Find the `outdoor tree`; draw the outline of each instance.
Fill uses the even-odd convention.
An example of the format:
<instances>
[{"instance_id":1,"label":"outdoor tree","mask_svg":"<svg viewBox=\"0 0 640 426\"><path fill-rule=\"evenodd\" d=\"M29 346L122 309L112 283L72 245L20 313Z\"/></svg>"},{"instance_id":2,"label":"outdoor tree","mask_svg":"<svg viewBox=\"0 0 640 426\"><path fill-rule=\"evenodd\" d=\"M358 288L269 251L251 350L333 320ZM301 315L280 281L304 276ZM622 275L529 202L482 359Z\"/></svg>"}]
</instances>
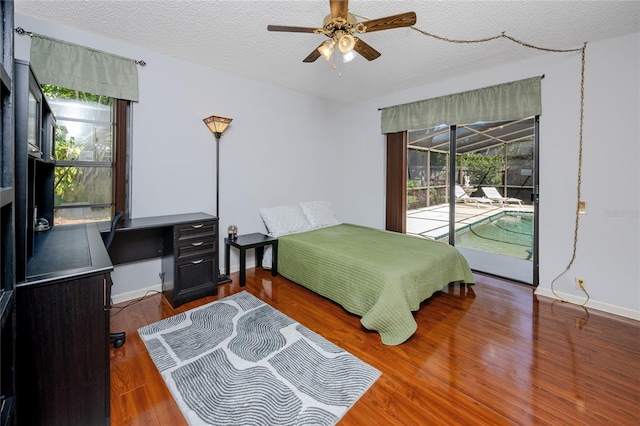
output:
<instances>
[{"instance_id":1,"label":"outdoor tree","mask_svg":"<svg viewBox=\"0 0 640 426\"><path fill-rule=\"evenodd\" d=\"M74 198L73 194L77 192L78 188L78 176L82 171L76 167L56 167L54 174L54 193L58 200L64 200L67 202ZM55 143L55 159L77 159L81 150L80 148L75 146L75 138L71 137L67 138L68 131L66 126L56 126Z\"/></svg>"},{"instance_id":2,"label":"outdoor tree","mask_svg":"<svg viewBox=\"0 0 640 426\"><path fill-rule=\"evenodd\" d=\"M465 153L457 157L459 167L461 167L463 173L469 176L471 185L476 186L495 186L503 184L504 162L502 156L492 155L485 155L477 153Z\"/></svg>"}]
</instances>

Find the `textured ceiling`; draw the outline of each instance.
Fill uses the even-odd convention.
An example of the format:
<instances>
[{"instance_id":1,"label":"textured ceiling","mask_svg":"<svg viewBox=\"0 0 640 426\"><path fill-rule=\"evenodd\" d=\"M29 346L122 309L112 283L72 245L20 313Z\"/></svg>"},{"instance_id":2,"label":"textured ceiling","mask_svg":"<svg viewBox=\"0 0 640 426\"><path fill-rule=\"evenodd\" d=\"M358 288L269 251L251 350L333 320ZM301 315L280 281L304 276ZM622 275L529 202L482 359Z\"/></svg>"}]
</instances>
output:
<instances>
[{"instance_id":1,"label":"textured ceiling","mask_svg":"<svg viewBox=\"0 0 640 426\"><path fill-rule=\"evenodd\" d=\"M347 103L369 99L476 70L523 59L544 53L503 39L477 44L456 44L436 39L410 28L399 28L361 35L362 39L381 53L381 57L371 62L359 57L349 64L335 63L339 70L332 70L333 61L328 62L321 58L310 64L301 61L326 38L316 34L267 32L268 24L310 27L320 27L329 10L329 0L229 0L225 1L205 0L166 1L158 0L15 0L15 12L136 44L164 54L342 103ZM558 49L580 48L584 44L640 31L640 1L442 1L408 0L404 1L350 0L348 10L362 20L379 18L410 11L416 11L417 22L414 28L446 38L470 40L495 36L503 33L536 46Z\"/></svg>"}]
</instances>

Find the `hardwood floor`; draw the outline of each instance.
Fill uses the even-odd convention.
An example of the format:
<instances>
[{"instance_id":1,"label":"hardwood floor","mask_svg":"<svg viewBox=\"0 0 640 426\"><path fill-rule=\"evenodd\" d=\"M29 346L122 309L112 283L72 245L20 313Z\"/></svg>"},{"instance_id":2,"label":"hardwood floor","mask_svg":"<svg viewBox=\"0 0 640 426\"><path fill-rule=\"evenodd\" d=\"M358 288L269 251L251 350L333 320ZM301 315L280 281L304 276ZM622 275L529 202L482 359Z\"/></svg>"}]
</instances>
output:
<instances>
[{"instance_id":1,"label":"hardwood floor","mask_svg":"<svg viewBox=\"0 0 640 426\"><path fill-rule=\"evenodd\" d=\"M238 284L238 274L231 274L234 282L220 286L218 296L204 298L173 309L160 294L151 296L112 315L111 330L127 330L127 343L120 349L111 349L111 425L186 425L185 420L148 355L136 331L141 326L243 290L248 291L287 315L380 370L383 374L343 418L339 425L377 425L538 424L635 425L640 417L640 322L535 296L531 288L476 274L477 285L470 287L451 285L425 302L415 316L419 329L408 341L398 346L383 346L377 333L364 329L356 316L349 314L340 306L280 277L272 277L268 271L252 269L247 272L247 286L241 289Z\"/></svg>"}]
</instances>

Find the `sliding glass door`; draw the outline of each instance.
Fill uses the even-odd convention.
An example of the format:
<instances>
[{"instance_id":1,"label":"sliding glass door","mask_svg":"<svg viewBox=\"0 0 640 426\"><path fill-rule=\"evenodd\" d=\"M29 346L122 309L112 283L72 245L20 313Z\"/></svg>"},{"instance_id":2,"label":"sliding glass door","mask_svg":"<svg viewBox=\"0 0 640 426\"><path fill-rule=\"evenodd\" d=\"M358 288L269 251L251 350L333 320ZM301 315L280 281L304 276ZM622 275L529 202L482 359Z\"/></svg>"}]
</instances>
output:
<instances>
[{"instance_id":1,"label":"sliding glass door","mask_svg":"<svg viewBox=\"0 0 640 426\"><path fill-rule=\"evenodd\" d=\"M537 284L536 276L535 227L536 204L533 196L536 192L536 133L537 121L535 117L525 119L494 122L480 122L456 127L456 158L457 184L462 186L465 196L463 201L456 197L456 208L466 212L463 226L458 226L455 235L455 245L467 259L472 269L529 284Z\"/></svg>"},{"instance_id":2,"label":"sliding glass door","mask_svg":"<svg viewBox=\"0 0 640 426\"><path fill-rule=\"evenodd\" d=\"M537 116L524 119L495 122L483 122L454 126L439 126L425 130L408 132L407 155L407 233L454 244L468 260L472 269L529 284L537 284L536 222L537 186Z\"/></svg>"}]
</instances>

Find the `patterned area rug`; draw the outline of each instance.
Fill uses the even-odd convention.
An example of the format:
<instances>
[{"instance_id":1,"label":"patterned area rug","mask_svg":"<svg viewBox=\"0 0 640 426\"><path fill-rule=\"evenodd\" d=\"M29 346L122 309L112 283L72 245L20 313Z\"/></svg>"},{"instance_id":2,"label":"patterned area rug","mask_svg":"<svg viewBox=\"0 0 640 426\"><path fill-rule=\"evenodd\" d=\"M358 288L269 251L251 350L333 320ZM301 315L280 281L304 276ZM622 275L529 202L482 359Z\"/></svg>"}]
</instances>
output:
<instances>
[{"instance_id":1,"label":"patterned area rug","mask_svg":"<svg viewBox=\"0 0 640 426\"><path fill-rule=\"evenodd\" d=\"M150 355L190 425L334 425L360 397L380 377L380 372L247 292L243 291L214 302L140 328L138 332L146 345Z\"/></svg>"}]
</instances>

